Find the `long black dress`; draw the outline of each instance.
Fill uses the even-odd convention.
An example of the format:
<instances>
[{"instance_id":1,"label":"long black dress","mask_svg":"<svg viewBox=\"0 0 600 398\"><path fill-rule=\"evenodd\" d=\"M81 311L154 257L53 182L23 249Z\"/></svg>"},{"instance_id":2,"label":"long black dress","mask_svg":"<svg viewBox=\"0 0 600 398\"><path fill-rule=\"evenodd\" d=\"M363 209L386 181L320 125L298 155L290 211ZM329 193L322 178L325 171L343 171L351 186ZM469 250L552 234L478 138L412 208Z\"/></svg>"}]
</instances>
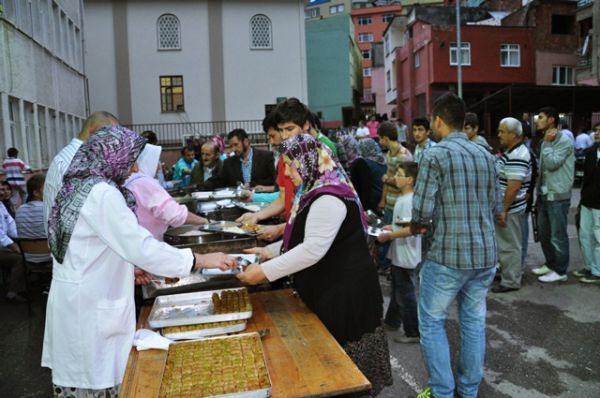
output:
<instances>
[{"instance_id":1,"label":"long black dress","mask_svg":"<svg viewBox=\"0 0 600 398\"><path fill-rule=\"evenodd\" d=\"M373 387L372 394L376 395L387 385L392 385L392 380L387 341L382 327L383 299L375 266L369 253L357 203L347 200L343 200L347 210L347 214L329 250L319 262L293 275L294 286L304 302L320 319L334 337L370 381ZM314 200L297 214L290 241L289 250L304 241L305 226L310 207L319 196L318 194Z\"/></svg>"}]
</instances>

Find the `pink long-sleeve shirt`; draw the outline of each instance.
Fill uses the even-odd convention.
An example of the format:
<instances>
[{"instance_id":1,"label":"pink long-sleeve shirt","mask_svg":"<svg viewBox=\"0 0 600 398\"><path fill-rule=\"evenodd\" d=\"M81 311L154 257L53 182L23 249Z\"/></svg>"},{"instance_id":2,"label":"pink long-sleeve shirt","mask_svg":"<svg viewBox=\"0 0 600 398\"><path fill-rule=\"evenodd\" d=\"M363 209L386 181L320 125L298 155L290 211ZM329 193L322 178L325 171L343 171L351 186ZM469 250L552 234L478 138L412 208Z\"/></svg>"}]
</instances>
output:
<instances>
[{"instance_id":1,"label":"pink long-sleeve shirt","mask_svg":"<svg viewBox=\"0 0 600 398\"><path fill-rule=\"evenodd\" d=\"M133 178L127 182L126 187L134 194L137 204L135 212L137 216L139 224L148 230L157 239L162 241L164 234L169 227L176 227L184 224L188 215L188 210L186 206L178 204L160 185L157 180L147 176L140 175Z\"/></svg>"}]
</instances>

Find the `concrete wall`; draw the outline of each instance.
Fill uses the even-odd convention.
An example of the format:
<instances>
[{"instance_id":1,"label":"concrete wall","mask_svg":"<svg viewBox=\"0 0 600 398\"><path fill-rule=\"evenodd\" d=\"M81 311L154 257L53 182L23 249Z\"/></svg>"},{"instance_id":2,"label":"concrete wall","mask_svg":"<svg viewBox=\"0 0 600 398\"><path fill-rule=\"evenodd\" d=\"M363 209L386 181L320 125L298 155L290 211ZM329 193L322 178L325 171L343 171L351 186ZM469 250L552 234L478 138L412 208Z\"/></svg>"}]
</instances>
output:
<instances>
[{"instance_id":1,"label":"concrete wall","mask_svg":"<svg viewBox=\"0 0 600 398\"><path fill-rule=\"evenodd\" d=\"M552 85L553 77L553 66L569 66L573 67L573 84L575 84L576 77L575 74L575 66L577 62L577 56L573 54L563 54L551 52L536 51L536 85Z\"/></svg>"},{"instance_id":2,"label":"concrete wall","mask_svg":"<svg viewBox=\"0 0 600 398\"><path fill-rule=\"evenodd\" d=\"M130 0L118 2L86 0L86 32L88 38L86 60L90 80L90 101L93 109L113 109L126 124L263 119L265 104L274 104L277 97L295 96L306 102L307 98L303 3L299 0L225 1L204 0L194 1L173 0L168 2L152 0ZM185 111L180 112L161 112L159 76L183 75ZM157 19L166 12L179 18L181 48L176 50L158 50L157 37ZM250 50L250 18L257 14L265 14L271 20L273 48L266 50Z\"/></svg>"},{"instance_id":3,"label":"concrete wall","mask_svg":"<svg viewBox=\"0 0 600 398\"><path fill-rule=\"evenodd\" d=\"M8 147L15 146L20 150L19 156L35 168L47 167L54 155L78 133L83 120L87 114L84 68L82 51L83 41L80 2L76 0L61 0L53 9L51 1L29 2L18 0L4 0L4 13L0 19L0 152L3 156Z\"/></svg>"},{"instance_id":4,"label":"concrete wall","mask_svg":"<svg viewBox=\"0 0 600 398\"><path fill-rule=\"evenodd\" d=\"M351 58L352 50L349 44L352 40L351 31L351 19L346 15L340 15L321 20L311 20L306 22L306 30L308 77L308 105L314 112L322 112L322 120L327 122L342 121L342 106L352 106L352 82L353 74Z\"/></svg>"}]
</instances>

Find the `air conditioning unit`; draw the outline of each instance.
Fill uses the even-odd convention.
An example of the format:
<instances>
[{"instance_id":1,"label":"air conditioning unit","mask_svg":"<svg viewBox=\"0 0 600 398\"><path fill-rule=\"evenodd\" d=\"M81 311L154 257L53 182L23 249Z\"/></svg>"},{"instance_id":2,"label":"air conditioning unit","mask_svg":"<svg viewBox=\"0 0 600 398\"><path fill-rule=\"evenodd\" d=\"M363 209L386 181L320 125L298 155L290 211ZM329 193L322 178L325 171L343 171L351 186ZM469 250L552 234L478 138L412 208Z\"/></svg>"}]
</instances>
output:
<instances>
[{"instance_id":1,"label":"air conditioning unit","mask_svg":"<svg viewBox=\"0 0 600 398\"><path fill-rule=\"evenodd\" d=\"M195 135L191 134L187 135L184 135L182 138L182 146L185 147L192 147L193 145L193 140L197 138Z\"/></svg>"}]
</instances>

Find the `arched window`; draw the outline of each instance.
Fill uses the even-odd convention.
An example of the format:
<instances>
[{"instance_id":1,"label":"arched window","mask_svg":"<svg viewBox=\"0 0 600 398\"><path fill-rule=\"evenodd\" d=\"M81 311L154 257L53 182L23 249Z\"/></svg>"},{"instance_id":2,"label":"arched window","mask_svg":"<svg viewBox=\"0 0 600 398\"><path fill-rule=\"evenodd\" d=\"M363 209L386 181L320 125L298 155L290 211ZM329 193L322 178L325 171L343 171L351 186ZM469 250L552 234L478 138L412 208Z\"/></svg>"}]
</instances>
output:
<instances>
[{"instance_id":1,"label":"arched window","mask_svg":"<svg viewBox=\"0 0 600 398\"><path fill-rule=\"evenodd\" d=\"M272 42L271 21L266 15L258 14L252 17L250 21L250 49L272 49Z\"/></svg>"},{"instance_id":2,"label":"arched window","mask_svg":"<svg viewBox=\"0 0 600 398\"><path fill-rule=\"evenodd\" d=\"M158 19L157 24L158 46L159 50L176 50L181 48L180 33L180 24L178 18L172 14L163 14Z\"/></svg>"}]
</instances>

